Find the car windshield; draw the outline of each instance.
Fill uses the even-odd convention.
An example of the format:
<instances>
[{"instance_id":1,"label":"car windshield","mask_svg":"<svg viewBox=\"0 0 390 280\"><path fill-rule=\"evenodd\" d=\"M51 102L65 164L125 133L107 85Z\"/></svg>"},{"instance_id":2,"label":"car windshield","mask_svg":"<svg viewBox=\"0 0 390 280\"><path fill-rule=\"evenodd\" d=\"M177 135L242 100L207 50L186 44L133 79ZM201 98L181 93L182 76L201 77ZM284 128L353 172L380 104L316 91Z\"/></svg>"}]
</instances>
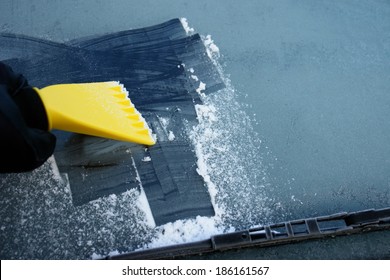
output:
<instances>
[{"instance_id":1,"label":"car windshield","mask_svg":"<svg viewBox=\"0 0 390 280\"><path fill-rule=\"evenodd\" d=\"M98 1L36 1L18 5L16 0L0 2L0 58L22 73L37 87L60 83L105 81L121 79L129 91L130 98L145 117L158 139L156 146L149 148L55 131L58 140L56 153L44 166L30 173L0 175L2 199L0 203L2 258L21 258L83 259L104 257L145 249L199 241L213 236L285 221L390 206L390 94L390 36L390 4L385 1L282 1L167 1Z\"/></svg>"}]
</instances>

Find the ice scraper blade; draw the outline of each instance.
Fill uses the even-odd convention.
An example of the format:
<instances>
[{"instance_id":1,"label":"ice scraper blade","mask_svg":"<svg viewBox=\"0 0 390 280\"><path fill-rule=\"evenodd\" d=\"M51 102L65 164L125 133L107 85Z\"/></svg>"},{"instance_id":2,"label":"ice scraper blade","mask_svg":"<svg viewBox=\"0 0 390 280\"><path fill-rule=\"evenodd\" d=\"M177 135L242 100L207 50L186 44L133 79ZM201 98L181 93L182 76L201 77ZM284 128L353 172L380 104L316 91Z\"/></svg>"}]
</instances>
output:
<instances>
[{"instance_id":1,"label":"ice scraper blade","mask_svg":"<svg viewBox=\"0 0 390 280\"><path fill-rule=\"evenodd\" d=\"M79 133L101 137L147 145L154 145L155 141L149 128L145 120L128 97L128 93L124 87L118 82L110 81L108 82L86 83L64 84L58 84L45 87L41 89L36 89L42 100L47 113L49 124L49 129L56 129Z\"/></svg>"}]
</instances>

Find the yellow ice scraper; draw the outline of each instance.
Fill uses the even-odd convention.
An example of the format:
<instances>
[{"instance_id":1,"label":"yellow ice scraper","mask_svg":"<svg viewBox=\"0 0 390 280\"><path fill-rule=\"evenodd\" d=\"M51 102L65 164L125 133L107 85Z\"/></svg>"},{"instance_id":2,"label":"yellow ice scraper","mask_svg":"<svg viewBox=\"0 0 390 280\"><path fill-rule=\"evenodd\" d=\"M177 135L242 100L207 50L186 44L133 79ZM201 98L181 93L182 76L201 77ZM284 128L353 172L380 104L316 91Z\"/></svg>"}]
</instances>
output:
<instances>
[{"instance_id":1,"label":"yellow ice scraper","mask_svg":"<svg viewBox=\"0 0 390 280\"><path fill-rule=\"evenodd\" d=\"M57 129L90 135L148 145L154 145L155 141L147 124L144 119L134 106L128 97L126 89L118 82L111 81L109 82L71 84L59 84L46 87L37 90L42 100L48 116L49 124L49 129Z\"/></svg>"}]
</instances>

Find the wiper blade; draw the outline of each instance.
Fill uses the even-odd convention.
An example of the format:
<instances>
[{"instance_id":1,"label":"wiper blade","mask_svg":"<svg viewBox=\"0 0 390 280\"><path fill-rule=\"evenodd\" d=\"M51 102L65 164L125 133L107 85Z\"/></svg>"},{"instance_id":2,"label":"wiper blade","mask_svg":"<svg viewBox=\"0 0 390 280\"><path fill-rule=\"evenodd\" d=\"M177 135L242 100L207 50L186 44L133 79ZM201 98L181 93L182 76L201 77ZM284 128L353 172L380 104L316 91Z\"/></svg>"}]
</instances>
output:
<instances>
[{"instance_id":1,"label":"wiper blade","mask_svg":"<svg viewBox=\"0 0 390 280\"><path fill-rule=\"evenodd\" d=\"M371 209L354 212L342 212L331 215L285 222L229 233L217 235L213 236L209 239L197 242L183 244L150 249L112 256L107 256L106 259L164 259L190 255L194 255L248 247L264 247L273 246L309 240L353 234L364 232L390 229L390 208L377 209L379 210Z\"/></svg>"}]
</instances>

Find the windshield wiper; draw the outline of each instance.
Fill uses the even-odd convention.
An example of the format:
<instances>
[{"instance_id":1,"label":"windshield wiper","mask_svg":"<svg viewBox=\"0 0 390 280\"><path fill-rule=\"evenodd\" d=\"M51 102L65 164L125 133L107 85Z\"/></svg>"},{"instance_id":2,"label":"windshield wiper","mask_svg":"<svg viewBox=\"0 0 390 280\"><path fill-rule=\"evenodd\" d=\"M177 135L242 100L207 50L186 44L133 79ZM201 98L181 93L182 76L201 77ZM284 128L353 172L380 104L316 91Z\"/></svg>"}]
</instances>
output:
<instances>
[{"instance_id":1,"label":"windshield wiper","mask_svg":"<svg viewBox=\"0 0 390 280\"><path fill-rule=\"evenodd\" d=\"M107 256L106 259L160 259L173 258L183 256L200 254L254 246L259 247L273 246L309 240L353 234L364 232L390 229L390 208L377 209L379 210L372 209L354 212L343 212L331 215L291 221L264 226L236 232L217 235L213 236L209 239L197 242L183 244L150 249L112 256Z\"/></svg>"}]
</instances>

